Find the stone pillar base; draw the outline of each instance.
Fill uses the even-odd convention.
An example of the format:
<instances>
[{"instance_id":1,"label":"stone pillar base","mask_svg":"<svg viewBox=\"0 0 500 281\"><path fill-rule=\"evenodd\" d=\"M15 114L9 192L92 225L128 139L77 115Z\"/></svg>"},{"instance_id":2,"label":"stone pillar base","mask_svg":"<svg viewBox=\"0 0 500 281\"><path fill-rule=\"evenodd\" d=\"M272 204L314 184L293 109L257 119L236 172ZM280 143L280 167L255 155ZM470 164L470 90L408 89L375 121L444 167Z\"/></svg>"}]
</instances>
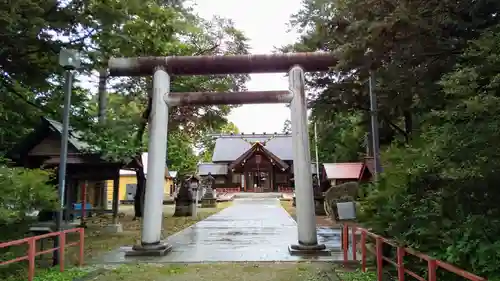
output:
<instances>
[{"instance_id":1,"label":"stone pillar base","mask_svg":"<svg viewBox=\"0 0 500 281\"><path fill-rule=\"evenodd\" d=\"M123 229L122 224L118 223L116 224L109 224L104 227L104 232L109 233L119 233L123 232Z\"/></svg>"},{"instance_id":2,"label":"stone pillar base","mask_svg":"<svg viewBox=\"0 0 500 281\"><path fill-rule=\"evenodd\" d=\"M310 246L297 244L295 245L290 245L289 247L289 251L291 255L295 255L299 256L303 255L324 256L331 256L331 251L327 250L325 245L323 244L312 245Z\"/></svg>"},{"instance_id":3,"label":"stone pillar base","mask_svg":"<svg viewBox=\"0 0 500 281\"><path fill-rule=\"evenodd\" d=\"M216 208L217 206L216 198L203 198L201 201L201 208Z\"/></svg>"},{"instance_id":4,"label":"stone pillar base","mask_svg":"<svg viewBox=\"0 0 500 281\"><path fill-rule=\"evenodd\" d=\"M169 253L172 249L172 245L168 244L169 243L160 242L159 244L151 245L135 245L130 249L125 252L125 256L127 257L154 256L164 256Z\"/></svg>"}]
</instances>

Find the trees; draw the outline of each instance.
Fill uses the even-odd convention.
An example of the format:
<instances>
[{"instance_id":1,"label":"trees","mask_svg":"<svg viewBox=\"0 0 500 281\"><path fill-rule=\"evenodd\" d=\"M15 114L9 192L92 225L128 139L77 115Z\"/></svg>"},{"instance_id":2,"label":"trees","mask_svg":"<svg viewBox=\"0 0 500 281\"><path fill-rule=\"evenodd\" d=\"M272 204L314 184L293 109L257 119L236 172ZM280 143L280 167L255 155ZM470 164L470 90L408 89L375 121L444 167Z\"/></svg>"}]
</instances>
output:
<instances>
[{"instance_id":1,"label":"trees","mask_svg":"<svg viewBox=\"0 0 500 281\"><path fill-rule=\"evenodd\" d=\"M407 138L418 125L418 115L443 106L441 95L429 95L440 90L439 81L442 74L451 70L468 40L477 37L482 29L495 24L498 20L494 14L488 11L496 10L498 3L491 1L470 2L465 0L456 2L429 1L397 2L370 2L355 0L317 1L304 1L304 9L296 15L293 23L304 32L301 40L292 48L284 49L307 50L330 50L335 52L340 59L337 66L332 73L311 75L308 85L321 91L314 101L318 104L329 104L336 107L366 111L369 107L366 82L369 69L373 69L376 80L375 86L378 96L381 118L387 125L387 130ZM366 54L368 49L372 51L370 55ZM475 20L467 22L470 17Z\"/></svg>"},{"instance_id":2,"label":"trees","mask_svg":"<svg viewBox=\"0 0 500 281\"><path fill-rule=\"evenodd\" d=\"M80 14L81 1L68 1L67 5L59 5L59 1L55 0L44 1L34 0L10 1L0 3L0 9L2 13L0 32L0 38L3 43L0 49L0 64L1 68L0 81L0 138L2 145L0 149L2 153L9 149L31 128L38 123L40 114L58 119L60 106L62 98L61 79L62 70L57 63L58 53L61 47L73 47L80 49L88 34L75 32L79 24L87 25ZM87 100L78 90L74 92L73 103L78 106ZM55 33L63 35L72 34L71 38L64 39L59 37L54 37Z\"/></svg>"},{"instance_id":3,"label":"trees","mask_svg":"<svg viewBox=\"0 0 500 281\"><path fill-rule=\"evenodd\" d=\"M0 227L4 230L0 234L0 241L8 241L24 237L28 232L30 225L36 218L32 216L42 209L50 210L54 210L58 208L57 199L57 193L55 193L54 185L51 184L53 177L52 171L44 171L36 169L15 168L7 167L5 160L0 158L0 192L2 195L0 202ZM0 250L0 256L2 260L10 260L20 256L18 247L5 247ZM25 266L18 263L9 265L0 271L0 275L3 279L8 278L11 273Z\"/></svg>"},{"instance_id":4,"label":"trees","mask_svg":"<svg viewBox=\"0 0 500 281\"><path fill-rule=\"evenodd\" d=\"M57 63L58 52L62 47L78 49L82 54L84 66L78 77L81 81L76 83L73 91L71 125L85 132L85 140L104 153L106 157L121 161L142 160L138 156L145 150L147 123L150 110L149 93L151 89L151 77L109 79L107 116L105 124L97 124L95 118L96 112L95 99L88 83L82 80L95 80L95 70L105 66L107 58L112 56L177 55L217 55L247 53L246 37L227 19L217 18L207 21L195 15L179 1L134 0L118 1L113 0L99 1L48 1L24 0L5 7L0 30L3 44L1 48L2 75L1 80L0 138L3 145L0 149L5 152L33 127L43 114L58 120L62 109L62 70ZM170 166L182 172L195 171L196 157L193 149L205 132L205 128L221 126L227 123L225 116L230 112L231 106L207 106L203 107L186 106L171 108L169 120ZM225 77L214 76L194 77L172 77L171 91L225 91L242 89L247 77L242 74ZM139 186L144 186L143 170L138 169Z\"/></svg>"},{"instance_id":5,"label":"trees","mask_svg":"<svg viewBox=\"0 0 500 281\"><path fill-rule=\"evenodd\" d=\"M45 209L53 209L57 208L57 195L54 191L54 186L50 184L53 174L49 171L33 170L21 168L10 168L6 166L3 159L0 168L0 191L3 195L0 201L0 226L8 228L12 230L3 232L0 238L3 242L23 235L27 232L28 222L32 221L29 214L35 211ZM17 226L14 228L10 227Z\"/></svg>"},{"instance_id":6,"label":"trees","mask_svg":"<svg viewBox=\"0 0 500 281\"><path fill-rule=\"evenodd\" d=\"M189 13L189 11L155 3L149 5L141 5L135 10L128 12L133 18L125 18L122 25L115 25L95 37L95 41L108 56L115 55L125 56L162 55L197 55L246 53L245 37L233 27L231 22L220 18L216 18L208 22ZM194 152L192 148L206 131L206 127L220 126L226 122L224 116L228 114L231 107L227 106L209 106L201 107L186 106L172 108L169 119L169 159L171 167L180 168L180 174L194 171L196 162ZM145 94L151 91L151 78L128 78L119 80L110 92L127 97L144 107L140 115L131 116L131 120L135 120L135 140L130 144L136 152L135 161L142 167L140 154L144 149L144 134L151 109L151 99ZM176 92L197 91L223 91L242 88L247 76L234 75L227 77L210 76L206 77L173 77L171 83L171 90ZM140 167L137 171L138 186L136 200L141 203L145 185L145 178L144 173ZM107 137L100 142L113 145L110 134L103 134ZM142 207L137 203L136 216L140 217ZM107 127L117 128L117 126L108 122Z\"/></svg>"},{"instance_id":7,"label":"trees","mask_svg":"<svg viewBox=\"0 0 500 281\"><path fill-rule=\"evenodd\" d=\"M500 215L494 202L500 199L494 184L497 180L494 171L498 169L498 154L492 145L494 136L498 134L498 74L499 20L496 14L500 3L493 1L371 1L345 0L329 1L304 1L303 9L296 15L293 24L302 31L302 36L295 46L287 46L284 50L334 50L340 61L330 73L309 75L307 83L312 92L312 114L320 130L331 129L318 135L326 139L319 147L328 154L338 153L338 142L343 136L362 137L366 128L367 112L369 105L366 82L370 71L374 74L376 90L378 97L384 172L379 182L364 192L367 196L362 203L362 221L379 233L393 237L401 243L413 247L477 273L492 277L500 272L497 260L498 245L492 237L500 233L496 226ZM340 123L344 129L333 130Z\"/></svg>"},{"instance_id":8,"label":"trees","mask_svg":"<svg viewBox=\"0 0 500 281\"><path fill-rule=\"evenodd\" d=\"M239 130L235 124L231 122L225 121L228 123L220 123L217 128L213 128L204 132L204 136L201 139L198 145L200 150L201 150L200 155L200 160L203 162L211 162L213 153L215 148L215 139L213 134L228 134L232 133L235 134L239 133Z\"/></svg>"},{"instance_id":9,"label":"trees","mask_svg":"<svg viewBox=\"0 0 500 281\"><path fill-rule=\"evenodd\" d=\"M358 113L330 112L330 114L317 116L313 115L313 122L317 122L318 144L318 155L321 162L354 162L359 161L360 157L365 151L365 129L360 125L362 121L362 115ZM313 128L309 132L314 133Z\"/></svg>"}]
</instances>

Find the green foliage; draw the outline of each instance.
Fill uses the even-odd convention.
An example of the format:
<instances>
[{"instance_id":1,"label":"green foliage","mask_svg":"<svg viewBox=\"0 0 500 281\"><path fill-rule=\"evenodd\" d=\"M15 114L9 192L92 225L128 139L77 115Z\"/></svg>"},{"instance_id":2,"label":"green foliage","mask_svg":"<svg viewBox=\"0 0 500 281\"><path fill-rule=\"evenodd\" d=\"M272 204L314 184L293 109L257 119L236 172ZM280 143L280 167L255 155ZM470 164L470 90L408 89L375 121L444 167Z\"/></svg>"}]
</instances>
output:
<instances>
[{"instance_id":1,"label":"green foliage","mask_svg":"<svg viewBox=\"0 0 500 281\"><path fill-rule=\"evenodd\" d=\"M0 225L6 225L18 223L28 220L27 213L42 209L55 209L57 205L57 193L55 187L50 184L52 175L50 171L44 171L35 169L15 168L10 168L1 163L0 168L0 191L2 195L0 202ZM7 235L10 233L3 233Z\"/></svg>"},{"instance_id":2,"label":"green foliage","mask_svg":"<svg viewBox=\"0 0 500 281\"><path fill-rule=\"evenodd\" d=\"M500 199L496 185L500 178L496 171L500 168L500 150L495 146L496 138L500 132L500 88L497 82L498 73L495 58L499 58L500 37L496 28L485 32L483 37L472 42L455 71L445 76L442 81L448 105L445 109L433 112L427 116L426 128L419 138L414 140L408 147L393 147L387 151L385 159L388 165L381 181L368 197L364 204L365 222L377 230L408 244L413 247L484 276L496 276L500 270L500 245L495 239L500 233L500 209L497 203Z\"/></svg>"},{"instance_id":3,"label":"green foliage","mask_svg":"<svg viewBox=\"0 0 500 281\"><path fill-rule=\"evenodd\" d=\"M407 245L485 277L495 277L500 275L498 242L500 213L498 206L500 194L497 190L500 151L495 146L497 136L500 132L499 101L500 19L496 14L500 6L499 1L401 1L391 2L348 0L325 1L324 0L303 1L303 8L295 17L292 23L304 34L295 45L284 47L286 51L294 50L311 51L315 50L334 51L339 62L329 73L308 75L308 85L311 89L311 108L319 128L331 128L318 134L331 138L321 142L320 148L326 154L322 160L346 154L338 149L344 135L347 145L360 143L355 141L368 128L365 117L369 107L367 80L371 71L379 108L380 142L383 150L382 161L384 172L377 184L364 186L361 221L381 234L394 238L402 245ZM451 276L444 276L439 280L451 280ZM360 118L353 123L352 114Z\"/></svg>"},{"instance_id":4,"label":"green foliage","mask_svg":"<svg viewBox=\"0 0 500 281\"><path fill-rule=\"evenodd\" d=\"M62 97L62 69L57 62L59 50L64 47L79 50L84 58L84 67L77 77L86 80L95 74L89 74L91 70L103 67L110 56L198 55L247 53L246 38L228 19L217 18L207 21L194 14L179 1L174 2L150 0L102 1L45 1L27 0L18 2L13 6L8 3L2 18L3 23L0 32L5 43L2 47L2 74L0 78L0 139L3 145L0 149L0 153L6 152L37 124L41 115L60 120ZM108 123L104 126L95 126L96 100L92 92L82 87L82 83L76 82L72 97L72 125L85 132L84 139L102 152L106 158L127 161L137 152L143 150L147 140L141 136L146 131L147 117L143 113L147 111L148 97L151 87L151 78L139 78L109 79L109 110L107 114ZM181 125L194 147L204 133L204 129L213 123L225 123L224 117L229 113L231 106L205 107L186 106L170 108L169 131L178 131ZM244 75L177 77L171 83L171 91L223 91L243 89L248 76Z\"/></svg>"},{"instance_id":5,"label":"green foliage","mask_svg":"<svg viewBox=\"0 0 500 281\"><path fill-rule=\"evenodd\" d=\"M108 78L108 103L105 124L97 124L96 70L104 68L109 57L184 55L219 55L247 53L247 39L229 20L221 18L206 20L196 15L180 1L134 0L110 0L102 1L20 0L0 3L0 35L2 42L0 49L0 156L8 151L38 125L41 116L61 120L63 93L63 70L58 63L58 54L62 48L78 49L83 59L83 68L77 71L72 94L71 125L80 135L81 140L89 144L88 151L99 152L104 159L125 163L146 150L148 116L150 111L148 94L152 88L152 78L146 77ZM0 189L5 195L0 204L0 225L7 229L0 239L24 236L27 219L25 212L34 209L55 209L55 187L49 184L50 172L6 167L2 165L0 169ZM198 159L194 149L210 128L218 128L228 123L226 118L232 106L170 107L168 124L169 132L168 156L171 170L178 170L181 174L194 171ZM176 77L171 80L171 90L178 92L203 91L226 91L243 89L248 75ZM47 277L57 280L56 275Z\"/></svg>"},{"instance_id":6,"label":"green foliage","mask_svg":"<svg viewBox=\"0 0 500 281\"><path fill-rule=\"evenodd\" d=\"M52 175L51 171L44 171L36 169L14 168L9 167L0 162L0 192L2 196L0 200L0 226L3 230L0 235L0 241L8 241L22 238L29 234L29 226L36 219L29 214L35 211L46 210L56 210L58 206L57 201L57 191L54 185L51 185ZM0 260L9 260L21 256L27 252L22 251L23 246L15 246L1 249L0 250ZM25 267L20 263L16 263L3 268L0 272L0 276L4 277L10 275L10 273Z\"/></svg>"},{"instance_id":7,"label":"green foliage","mask_svg":"<svg viewBox=\"0 0 500 281\"><path fill-rule=\"evenodd\" d=\"M362 114L349 112L348 113L340 112L313 112L313 113L313 119L317 122L318 148L319 160L326 163L337 162L355 162L359 161L360 157L365 151L364 145L365 137L365 133L364 128L359 126L362 121ZM314 136L314 129L312 126L310 131L312 139Z\"/></svg>"},{"instance_id":8,"label":"green foliage","mask_svg":"<svg viewBox=\"0 0 500 281\"><path fill-rule=\"evenodd\" d=\"M124 122L114 122L111 127L109 123L103 124L90 124L82 132L80 140L91 145L87 148L87 152L96 153L101 155L103 159L110 161L121 163L129 163L137 155L145 151L145 146L143 141L138 146L133 134L128 136L125 132L133 132L137 129L137 125L132 123L128 119Z\"/></svg>"},{"instance_id":9,"label":"green foliage","mask_svg":"<svg viewBox=\"0 0 500 281\"><path fill-rule=\"evenodd\" d=\"M212 54L216 55L242 53L247 53L246 39L241 32L235 29L230 21L216 17L211 21L205 21L186 10L159 5L158 4L142 5L128 11L136 16L126 19L123 26L113 26L110 30L95 37L96 41L113 55L126 56L135 56ZM150 91L152 82L150 78L132 78L120 80L110 93L109 116L104 127L89 134L87 138L111 158L127 161L142 151L146 150L147 138L145 134L147 118L144 114L149 112L148 96L143 94ZM231 106L207 106L201 107L185 106L170 108L168 124L169 133L168 157L170 164L170 170L176 170L182 173L194 172L197 160L194 147L200 143L205 144L202 140L210 130L206 128L218 128L228 123L225 117L230 112ZM242 75L232 76L207 76L177 77L171 81L171 90L177 92L216 91L241 90L248 76ZM209 147L201 147L205 152L210 150L210 143L206 143ZM115 54L115 49L120 52Z\"/></svg>"},{"instance_id":10,"label":"green foliage","mask_svg":"<svg viewBox=\"0 0 500 281\"><path fill-rule=\"evenodd\" d=\"M198 158L194 151L192 142L189 137L181 131L179 132L174 132L169 134L168 139L168 159L171 164L169 166L169 170L178 171L180 175L184 175L195 172L197 167Z\"/></svg>"},{"instance_id":11,"label":"green foliage","mask_svg":"<svg viewBox=\"0 0 500 281\"><path fill-rule=\"evenodd\" d=\"M206 131L205 135L201 139L199 145L201 152L199 157L201 161L207 163L212 162L212 156L214 151L215 145L215 138L210 134L229 134L231 133L238 134L239 130L234 123L228 121L224 121L227 123L222 123L216 124L217 127L211 129Z\"/></svg>"}]
</instances>

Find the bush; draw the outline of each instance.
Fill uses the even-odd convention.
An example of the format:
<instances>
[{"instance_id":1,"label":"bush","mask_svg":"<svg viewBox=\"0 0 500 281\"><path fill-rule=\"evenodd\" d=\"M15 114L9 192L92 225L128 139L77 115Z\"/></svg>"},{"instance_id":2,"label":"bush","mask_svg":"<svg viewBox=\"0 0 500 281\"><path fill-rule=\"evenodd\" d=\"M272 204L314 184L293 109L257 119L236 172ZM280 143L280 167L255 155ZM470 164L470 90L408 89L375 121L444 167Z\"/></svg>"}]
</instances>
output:
<instances>
[{"instance_id":1,"label":"bush","mask_svg":"<svg viewBox=\"0 0 500 281\"><path fill-rule=\"evenodd\" d=\"M0 198L0 227L3 231L0 232L0 241L4 242L22 238L28 235L29 225L36 219L28 215L35 210L55 210L57 207L57 194L55 186L50 184L52 173L49 171L44 171L36 169L12 168L0 163L0 194L3 194ZM1 260L8 260L25 255L26 246L14 246L0 249L0 254ZM22 262L1 268L0 277L6 277L14 273L15 271L24 270L26 264Z\"/></svg>"},{"instance_id":2,"label":"bush","mask_svg":"<svg viewBox=\"0 0 500 281\"><path fill-rule=\"evenodd\" d=\"M469 104L460 106L456 110L437 115L432 118L440 118L441 125L433 125L431 119L428 129L408 147L391 147L384 156L387 165L379 183L368 195L363 203L362 220L376 231L384 235L395 238L399 242L478 274L488 276L498 275L500 271L500 243L496 240L500 233L500 192L497 187L500 177L500 148L494 144L500 132L500 99L489 97L477 97L483 101L474 101L492 106L478 111Z\"/></svg>"},{"instance_id":3,"label":"bush","mask_svg":"<svg viewBox=\"0 0 500 281\"><path fill-rule=\"evenodd\" d=\"M57 192L55 186L50 184L52 175L51 171L45 171L37 169L11 168L0 164L0 192L2 196L0 200L0 227L6 227L11 228L12 225L19 225L32 219L28 214L34 211L44 209L55 210L57 207ZM3 241L14 238L12 232L2 232L0 239Z\"/></svg>"},{"instance_id":4,"label":"bush","mask_svg":"<svg viewBox=\"0 0 500 281\"><path fill-rule=\"evenodd\" d=\"M441 82L444 91L435 94L442 95L446 100L446 107L426 114L421 129L421 134L406 147L392 147L384 154L385 171L376 187L369 192L363 204L363 220L377 231L396 239L400 242L479 275L486 277L500 277L500 243L498 239L500 232L500 191L497 186L500 181L500 148L497 144L500 133L500 80L498 62L500 62L500 24L490 30L485 31L478 40L473 40L454 71L444 76Z\"/></svg>"}]
</instances>

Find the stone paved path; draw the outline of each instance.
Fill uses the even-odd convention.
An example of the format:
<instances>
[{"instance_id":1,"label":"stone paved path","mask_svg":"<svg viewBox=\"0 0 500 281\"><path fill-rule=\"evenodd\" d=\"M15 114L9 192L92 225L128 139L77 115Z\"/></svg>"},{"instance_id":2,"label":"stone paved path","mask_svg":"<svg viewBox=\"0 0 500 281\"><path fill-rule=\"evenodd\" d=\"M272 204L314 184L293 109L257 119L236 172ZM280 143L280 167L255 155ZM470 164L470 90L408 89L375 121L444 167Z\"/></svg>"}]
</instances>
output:
<instances>
[{"instance_id":1,"label":"stone paved path","mask_svg":"<svg viewBox=\"0 0 500 281\"><path fill-rule=\"evenodd\" d=\"M168 242L173 245L173 251L163 257L130 257L124 258L125 247L107 254L99 261L106 263L122 263L142 261L163 263L178 262L218 262L251 261L255 262L270 261L297 261L310 259L327 261L342 260L342 255L340 248L340 231L320 228L318 234L320 242L326 244L328 248L335 249L331 256L313 257L303 257L291 256L288 251L288 246L297 242L297 227L295 222L281 206L276 198L251 198L247 199L236 199L233 205L210 217L168 238Z\"/></svg>"}]
</instances>

